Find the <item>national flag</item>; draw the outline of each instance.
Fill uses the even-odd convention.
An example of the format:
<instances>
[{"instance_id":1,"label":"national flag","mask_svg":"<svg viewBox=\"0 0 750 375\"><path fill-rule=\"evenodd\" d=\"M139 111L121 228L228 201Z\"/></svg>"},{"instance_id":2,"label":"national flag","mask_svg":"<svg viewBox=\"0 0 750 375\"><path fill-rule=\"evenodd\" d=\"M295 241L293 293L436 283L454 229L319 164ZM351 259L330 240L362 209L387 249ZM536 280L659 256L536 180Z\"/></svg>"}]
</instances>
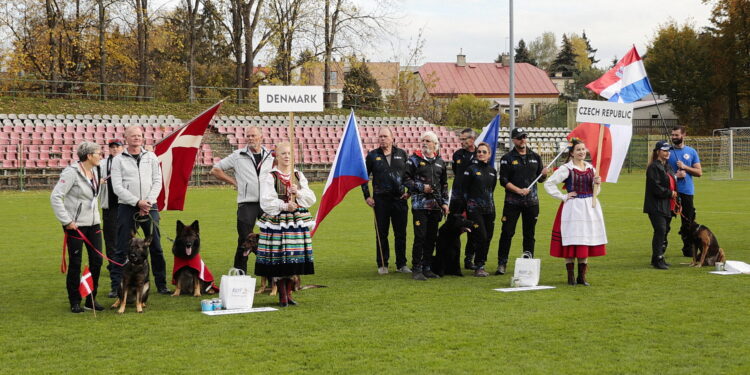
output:
<instances>
[{"instance_id":1,"label":"national flag","mask_svg":"<svg viewBox=\"0 0 750 375\"><path fill-rule=\"evenodd\" d=\"M213 117L223 102L223 100L216 104L193 119L189 122L160 141L155 145L154 150L160 163L162 174L162 188L157 200L159 210L183 210L186 192L195 162L196 156L200 150L203 135Z\"/></svg>"},{"instance_id":2,"label":"national flag","mask_svg":"<svg viewBox=\"0 0 750 375\"><path fill-rule=\"evenodd\" d=\"M360 186L368 181L368 175L363 154L363 149L354 111L352 111L349 116L346 127L339 144L331 170L329 174L315 218L315 225L310 235L314 235L320 223L335 206L342 201L345 196L350 190Z\"/></svg>"},{"instance_id":3,"label":"national flag","mask_svg":"<svg viewBox=\"0 0 750 375\"><path fill-rule=\"evenodd\" d=\"M90 271L88 266L86 266L83 271L80 281L79 288L79 293L81 296L81 298L85 298L92 293L94 288L93 283L92 275Z\"/></svg>"},{"instance_id":4,"label":"national flag","mask_svg":"<svg viewBox=\"0 0 750 375\"><path fill-rule=\"evenodd\" d=\"M477 146L482 142L489 144L491 149L491 156L489 160L493 161L493 166L496 159L496 151L498 140L500 124L500 116L498 113L493 119L487 126L483 127L482 131L479 135L475 141L475 146Z\"/></svg>"},{"instance_id":5,"label":"national flag","mask_svg":"<svg viewBox=\"0 0 750 375\"><path fill-rule=\"evenodd\" d=\"M599 174L604 182L616 183L626 157L632 135L632 126L608 124L604 126L593 123L581 123L568 135L568 139L579 138L585 143L592 157L592 163L596 165L597 159L601 158ZM597 80L589 83L586 87L606 98L611 102L630 103L638 100L652 91L642 60L634 46L614 67ZM604 132L602 150L597 150L600 127Z\"/></svg>"}]
</instances>

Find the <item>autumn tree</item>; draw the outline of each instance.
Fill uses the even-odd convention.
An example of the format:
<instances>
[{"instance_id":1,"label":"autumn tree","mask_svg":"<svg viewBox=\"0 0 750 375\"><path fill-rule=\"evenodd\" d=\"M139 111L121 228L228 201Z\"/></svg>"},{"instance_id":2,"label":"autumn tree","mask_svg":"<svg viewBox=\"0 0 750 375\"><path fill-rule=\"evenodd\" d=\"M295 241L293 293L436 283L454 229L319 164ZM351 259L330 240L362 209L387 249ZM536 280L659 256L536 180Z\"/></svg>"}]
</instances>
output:
<instances>
[{"instance_id":1,"label":"autumn tree","mask_svg":"<svg viewBox=\"0 0 750 375\"><path fill-rule=\"evenodd\" d=\"M459 95L457 99L453 100L448 106L446 115L445 124L449 126L461 128L469 128L480 129L488 124L497 113L490 109L491 102L478 98L473 95Z\"/></svg>"},{"instance_id":2,"label":"autumn tree","mask_svg":"<svg viewBox=\"0 0 750 375\"><path fill-rule=\"evenodd\" d=\"M557 73L561 73L563 77L571 77L579 71L576 67L576 56L573 50L573 46L567 36L563 33L560 50L555 59L549 67L548 72L552 75Z\"/></svg>"},{"instance_id":3,"label":"autumn tree","mask_svg":"<svg viewBox=\"0 0 750 375\"><path fill-rule=\"evenodd\" d=\"M554 33L550 32L545 32L541 35L529 43L529 54L532 59L537 62L538 67L544 70L548 70L554 59L558 51L556 39Z\"/></svg>"},{"instance_id":4,"label":"autumn tree","mask_svg":"<svg viewBox=\"0 0 750 375\"><path fill-rule=\"evenodd\" d=\"M380 110L382 102L382 93L379 85L369 69L365 61L358 62L352 57L350 70L344 74L343 100L342 106L346 108L362 109L367 110Z\"/></svg>"}]
</instances>

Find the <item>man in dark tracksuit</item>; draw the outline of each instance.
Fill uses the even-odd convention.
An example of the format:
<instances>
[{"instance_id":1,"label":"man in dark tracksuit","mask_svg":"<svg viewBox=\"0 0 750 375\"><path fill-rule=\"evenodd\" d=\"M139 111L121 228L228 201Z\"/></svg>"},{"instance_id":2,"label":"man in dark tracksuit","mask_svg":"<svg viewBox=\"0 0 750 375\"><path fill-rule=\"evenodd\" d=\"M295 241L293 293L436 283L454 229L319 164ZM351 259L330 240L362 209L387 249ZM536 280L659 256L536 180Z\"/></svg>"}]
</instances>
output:
<instances>
[{"instance_id":1,"label":"man in dark tracksuit","mask_svg":"<svg viewBox=\"0 0 750 375\"><path fill-rule=\"evenodd\" d=\"M475 132L468 128L461 131L460 138L462 148L454 152L452 159L452 168L454 176L453 186L452 184L449 213L461 215L466 210L462 180L464 177L464 173L469 166L476 163L476 150L474 143L476 136ZM474 258L475 252L472 241L467 241L465 252L464 267L467 269L475 269L474 264ZM459 244L460 242L460 234L459 236Z\"/></svg>"},{"instance_id":2,"label":"man in dark tracksuit","mask_svg":"<svg viewBox=\"0 0 750 375\"><path fill-rule=\"evenodd\" d=\"M387 274L390 251L388 236L391 223L394 232L395 244L396 267L398 272L407 273L411 272L406 263L406 229L408 213L407 201L408 195L405 191L403 181L408 156L404 150L393 145L393 135L389 128L383 126L378 135L380 147L369 152L366 158L366 166L368 175L372 174L373 196L371 197L367 182L361 185L366 203L374 209L376 221L376 260L379 275Z\"/></svg>"},{"instance_id":3,"label":"man in dark tracksuit","mask_svg":"<svg viewBox=\"0 0 750 375\"><path fill-rule=\"evenodd\" d=\"M464 196L467 203L467 218L474 222L474 227L467 237L475 250L475 276L484 277L488 276L485 268L490 242L493 236L495 216L494 193L498 179L496 170L488 163L492 153L487 144L482 143L478 151L480 159L476 164L472 164L464 173Z\"/></svg>"},{"instance_id":4,"label":"man in dark tracksuit","mask_svg":"<svg viewBox=\"0 0 750 375\"><path fill-rule=\"evenodd\" d=\"M539 212L539 206L538 193L536 185L528 187L538 175L542 175L538 182L542 184L546 179L547 170L544 166L540 156L526 146L527 134L522 128L515 128L511 133L514 149L502 156L499 176L500 184L505 188L506 192L503 210L501 234L498 253L498 266L496 274L501 275L505 273L511 243L519 216L523 216L522 220L523 230L523 250L533 256L535 244L535 227Z\"/></svg>"},{"instance_id":5,"label":"man in dark tracksuit","mask_svg":"<svg viewBox=\"0 0 750 375\"><path fill-rule=\"evenodd\" d=\"M438 225L444 215L448 215L448 198L447 169L445 163L436 152L439 145L437 137L433 132L428 131L421 136L422 150L415 153L408 158L404 183L412 198L412 208L414 228L414 238L412 256L413 271L412 275L413 279L423 281L429 278L437 278L440 277L431 271L431 262L437 239Z\"/></svg>"},{"instance_id":6,"label":"man in dark tracksuit","mask_svg":"<svg viewBox=\"0 0 750 375\"><path fill-rule=\"evenodd\" d=\"M113 158L123 152L123 144L121 140L117 139L113 139L108 141L109 151L109 155L106 161L106 169L104 173L99 172L101 177L106 179L106 183L102 184L103 190L100 196L102 211L102 228L106 250L106 254L109 259L113 259L117 252L116 248L117 244L117 222L118 198L114 191L110 177ZM109 298L117 298L118 285L112 271L115 266L110 260L107 268L110 273L111 285L111 290L108 295Z\"/></svg>"}]
</instances>

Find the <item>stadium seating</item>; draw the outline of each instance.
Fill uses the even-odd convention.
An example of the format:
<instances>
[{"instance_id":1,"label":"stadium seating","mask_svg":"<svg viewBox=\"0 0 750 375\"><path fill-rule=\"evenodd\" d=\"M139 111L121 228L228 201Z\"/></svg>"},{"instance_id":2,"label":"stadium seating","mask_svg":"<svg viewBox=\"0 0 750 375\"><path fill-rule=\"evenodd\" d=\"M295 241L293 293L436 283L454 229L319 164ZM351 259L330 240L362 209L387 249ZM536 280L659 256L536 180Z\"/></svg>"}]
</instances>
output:
<instances>
[{"instance_id":1,"label":"stadium seating","mask_svg":"<svg viewBox=\"0 0 750 375\"><path fill-rule=\"evenodd\" d=\"M143 126L146 145L151 146L180 127L183 121L173 116L133 115L0 114L0 158L3 169L25 168L62 168L76 159L75 147L82 140L90 140L103 145L111 138L123 138L125 127L134 124ZM441 143L441 153L445 159L449 159L453 152L460 148L460 142L456 130L443 126L433 125L421 118L409 117L360 117L358 123L363 147L365 152L378 147L378 133L381 126L388 126L392 129L397 145L411 153L420 147L419 136L429 129L436 133ZM218 116L213 119L211 131L225 141L221 152L216 152L217 143L204 141L196 162L198 165L211 166L229 151L245 145L244 131L247 126L259 126L262 130L266 147L288 139L288 116ZM295 117L295 141L298 152L296 156L297 162L323 166L332 163L347 117L342 115L318 115ZM543 154L556 153L560 141L564 140L568 130L557 128L527 128L531 148ZM498 143L504 148L508 146L508 128L501 128ZM103 146L105 154L109 150Z\"/></svg>"}]
</instances>

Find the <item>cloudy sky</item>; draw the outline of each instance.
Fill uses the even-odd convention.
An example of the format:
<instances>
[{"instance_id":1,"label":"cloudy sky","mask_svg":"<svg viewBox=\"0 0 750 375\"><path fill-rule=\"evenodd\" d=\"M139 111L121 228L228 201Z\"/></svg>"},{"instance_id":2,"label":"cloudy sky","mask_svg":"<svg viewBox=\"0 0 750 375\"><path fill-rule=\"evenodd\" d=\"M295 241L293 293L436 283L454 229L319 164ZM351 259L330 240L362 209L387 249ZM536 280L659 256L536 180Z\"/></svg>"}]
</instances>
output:
<instances>
[{"instance_id":1,"label":"cloudy sky","mask_svg":"<svg viewBox=\"0 0 750 375\"><path fill-rule=\"evenodd\" d=\"M524 39L527 43L547 31L554 32L559 43L563 33L581 33L584 29L594 48L598 49L597 58L603 62L609 63L615 55L620 57L634 44L643 55L648 43L653 37L658 26L672 19L682 23L690 19L697 27L707 26L711 8L698 0L634 0L626 1L574 0L514 0L514 40ZM370 60L394 58L394 50L400 50L402 56L409 45L409 38L415 38L421 27L426 42L422 61L453 61L461 48L469 62L490 62L502 51L508 51L509 25L509 0L401 0L396 4L402 16L398 28L399 40L372 49Z\"/></svg>"}]
</instances>

